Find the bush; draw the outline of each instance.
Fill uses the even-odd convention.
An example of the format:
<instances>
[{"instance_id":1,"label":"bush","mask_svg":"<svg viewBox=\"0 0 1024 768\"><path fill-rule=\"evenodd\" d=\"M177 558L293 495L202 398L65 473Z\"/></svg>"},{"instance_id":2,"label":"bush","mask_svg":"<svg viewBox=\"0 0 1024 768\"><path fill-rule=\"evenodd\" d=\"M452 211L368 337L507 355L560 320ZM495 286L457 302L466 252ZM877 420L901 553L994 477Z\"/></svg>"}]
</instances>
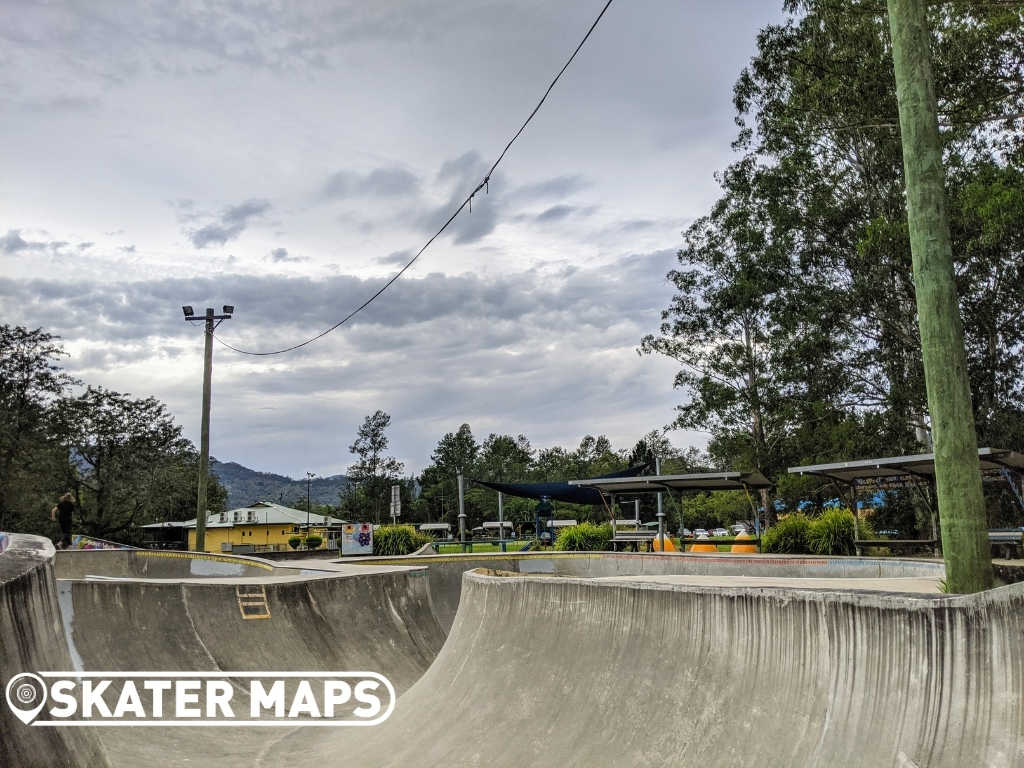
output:
<instances>
[{"instance_id":1,"label":"bush","mask_svg":"<svg viewBox=\"0 0 1024 768\"><path fill-rule=\"evenodd\" d=\"M761 542L762 551L766 553L791 554L806 554L810 552L807 538L811 522L804 514L795 513L790 515L776 523L763 534Z\"/></svg>"},{"instance_id":2,"label":"bush","mask_svg":"<svg viewBox=\"0 0 1024 768\"><path fill-rule=\"evenodd\" d=\"M288 539L289 546L293 549L297 549L302 542L302 538L298 536L293 536Z\"/></svg>"},{"instance_id":3,"label":"bush","mask_svg":"<svg viewBox=\"0 0 1024 768\"><path fill-rule=\"evenodd\" d=\"M613 535L611 525L607 523L598 525L587 522L583 522L577 525L561 529L555 538L554 549L560 551L604 551L608 549Z\"/></svg>"},{"instance_id":4,"label":"bush","mask_svg":"<svg viewBox=\"0 0 1024 768\"><path fill-rule=\"evenodd\" d=\"M384 556L405 555L416 551L426 544L434 542L434 538L418 531L411 525L389 525L378 528L374 533L374 554Z\"/></svg>"},{"instance_id":5,"label":"bush","mask_svg":"<svg viewBox=\"0 0 1024 768\"><path fill-rule=\"evenodd\" d=\"M854 535L856 522L854 516L850 511L840 508L833 508L826 511L817 519L810 523L806 537L810 553L821 555L855 555ZM860 538L871 538L872 532L866 522L860 521Z\"/></svg>"},{"instance_id":6,"label":"bush","mask_svg":"<svg viewBox=\"0 0 1024 768\"><path fill-rule=\"evenodd\" d=\"M323 540L321 536L317 535L310 535L305 538L305 542L307 549L311 550L315 550L322 544Z\"/></svg>"}]
</instances>

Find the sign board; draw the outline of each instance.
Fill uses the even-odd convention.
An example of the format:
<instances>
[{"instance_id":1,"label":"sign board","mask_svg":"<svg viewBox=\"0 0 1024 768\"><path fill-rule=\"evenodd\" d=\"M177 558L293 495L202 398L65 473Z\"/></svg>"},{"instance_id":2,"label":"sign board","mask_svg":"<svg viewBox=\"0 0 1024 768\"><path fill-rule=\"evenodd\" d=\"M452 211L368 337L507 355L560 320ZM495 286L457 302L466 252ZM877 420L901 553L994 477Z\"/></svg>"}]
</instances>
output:
<instances>
[{"instance_id":1,"label":"sign board","mask_svg":"<svg viewBox=\"0 0 1024 768\"><path fill-rule=\"evenodd\" d=\"M372 523L350 523L343 526L341 549L341 555L373 555Z\"/></svg>"},{"instance_id":2,"label":"sign board","mask_svg":"<svg viewBox=\"0 0 1024 768\"><path fill-rule=\"evenodd\" d=\"M391 517L401 517L401 485L391 485Z\"/></svg>"},{"instance_id":3,"label":"sign board","mask_svg":"<svg viewBox=\"0 0 1024 768\"><path fill-rule=\"evenodd\" d=\"M391 504L390 513L392 518L398 518L401 514L400 486L394 484L391 488Z\"/></svg>"}]
</instances>

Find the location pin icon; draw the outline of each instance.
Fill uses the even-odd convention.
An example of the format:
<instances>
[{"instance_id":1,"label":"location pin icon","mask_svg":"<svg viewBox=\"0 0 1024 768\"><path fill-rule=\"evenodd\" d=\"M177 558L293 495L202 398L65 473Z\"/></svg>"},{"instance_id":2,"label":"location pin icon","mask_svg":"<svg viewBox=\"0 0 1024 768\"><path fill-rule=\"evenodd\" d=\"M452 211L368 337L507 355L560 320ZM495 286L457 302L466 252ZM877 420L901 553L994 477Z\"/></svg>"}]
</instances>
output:
<instances>
[{"instance_id":1,"label":"location pin icon","mask_svg":"<svg viewBox=\"0 0 1024 768\"><path fill-rule=\"evenodd\" d=\"M6 688L6 699L11 710L23 723L28 724L36 717L46 703L47 695L47 688L45 682L35 674L29 673L23 673L16 676L9 681Z\"/></svg>"}]
</instances>

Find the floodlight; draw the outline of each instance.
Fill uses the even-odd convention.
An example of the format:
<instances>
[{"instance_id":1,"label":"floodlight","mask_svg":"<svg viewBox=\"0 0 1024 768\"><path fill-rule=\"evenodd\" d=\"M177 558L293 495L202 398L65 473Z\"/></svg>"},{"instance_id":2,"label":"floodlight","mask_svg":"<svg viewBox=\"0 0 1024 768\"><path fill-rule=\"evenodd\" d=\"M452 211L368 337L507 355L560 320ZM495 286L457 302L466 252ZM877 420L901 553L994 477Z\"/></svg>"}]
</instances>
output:
<instances>
[{"instance_id":1,"label":"floodlight","mask_svg":"<svg viewBox=\"0 0 1024 768\"><path fill-rule=\"evenodd\" d=\"M186 318L190 318L194 316L194 311L193 307L189 305L190 306L182 306L182 310Z\"/></svg>"},{"instance_id":2,"label":"floodlight","mask_svg":"<svg viewBox=\"0 0 1024 768\"><path fill-rule=\"evenodd\" d=\"M234 311L234 306L230 305L224 305L222 309L225 314L232 314Z\"/></svg>"}]
</instances>

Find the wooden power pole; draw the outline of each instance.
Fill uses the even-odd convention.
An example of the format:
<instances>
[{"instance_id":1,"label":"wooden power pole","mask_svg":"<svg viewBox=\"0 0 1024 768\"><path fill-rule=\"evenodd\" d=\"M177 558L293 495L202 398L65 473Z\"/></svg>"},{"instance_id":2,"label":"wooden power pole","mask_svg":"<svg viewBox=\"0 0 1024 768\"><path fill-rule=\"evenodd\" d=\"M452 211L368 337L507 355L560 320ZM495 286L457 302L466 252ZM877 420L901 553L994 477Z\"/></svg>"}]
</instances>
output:
<instances>
[{"instance_id":1,"label":"wooden power pole","mask_svg":"<svg viewBox=\"0 0 1024 768\"><path fill-rule=\"evenodd\" d=\"M959 309L948 220L931 53L931 39L926 16L926 0L887 0L893 51L906 182L909 230L924 370L934 446L936 482L947 586L951 593L973 593L993 587L993 574L963 331Z\"/></svg>"},{"instance_id":2,"label":"wooden power pole","mask_svg":"<svg viewBox=\"0 0 1024 768\"><path fill-rule=\"evenodd\" d=\"M201 318L195 317L191 306L182 307L186 321L203 320L205 329L204 368L200 447L200 463L198 483L195 551L205 551L205 536L207 501L207 491L209 472L210 419L212 387L213 337L215 328L224 320L230 319L234 309L233 306L223 306L224 315L215 315L213 308L207 308L205 316Z\"/></svg>"}]
</instances>

